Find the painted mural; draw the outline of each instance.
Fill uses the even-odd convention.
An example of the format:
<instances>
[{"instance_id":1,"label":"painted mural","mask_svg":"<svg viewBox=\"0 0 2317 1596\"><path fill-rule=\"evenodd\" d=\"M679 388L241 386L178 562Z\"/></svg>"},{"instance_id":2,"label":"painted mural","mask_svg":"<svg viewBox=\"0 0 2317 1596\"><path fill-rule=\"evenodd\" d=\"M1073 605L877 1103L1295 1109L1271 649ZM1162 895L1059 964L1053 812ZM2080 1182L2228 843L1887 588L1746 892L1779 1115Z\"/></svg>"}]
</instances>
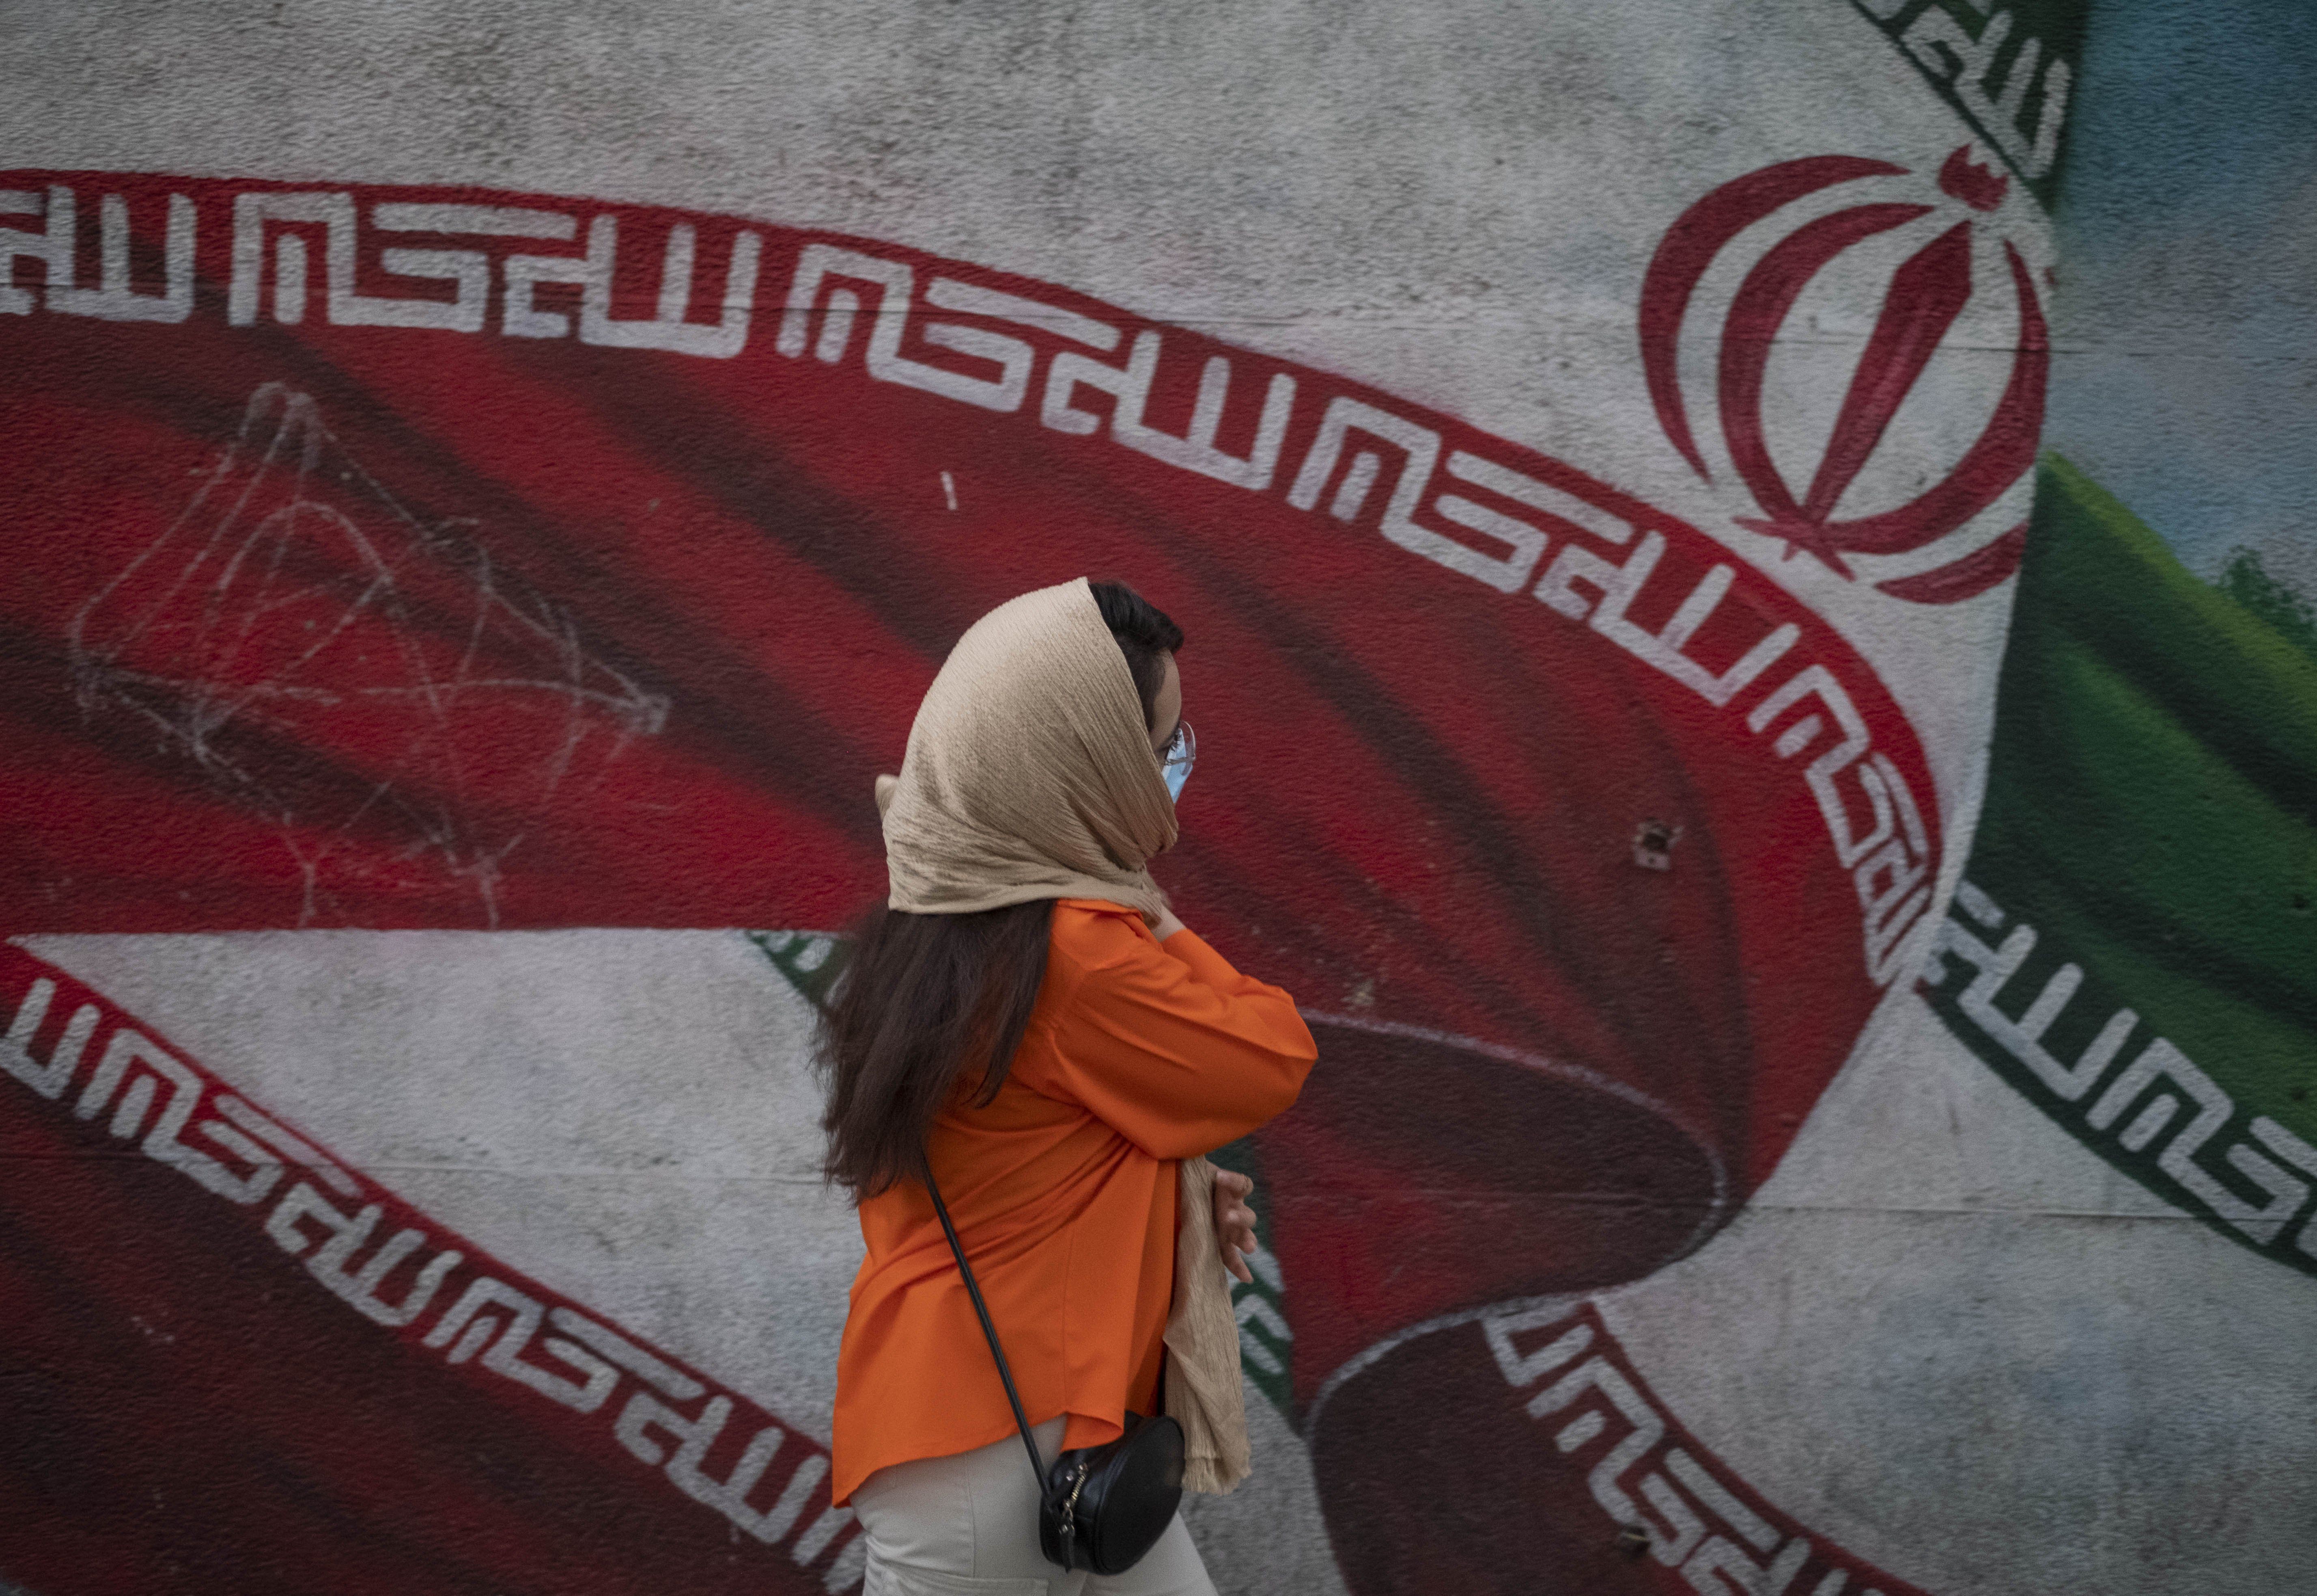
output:
<instances>
[{"instance_id":1,"label":"painted mural","mask_svg":"<svg viewBox=\"0 0 2317 1596\"><path fill-rule=\"evenodd\" d=\"M2053 220L2079 201L2070 143L2101 56L2080 5L1829 0L1746 47L1765 113L1731 112L1700 79L1664 92L1724 126L1678 162L1647 164L1538 279L1588 296L1620 353L1561 382L1532 426L1502 397L1362 344L1232 329L1075 272L774 214L483 186L41 166L0 172L5 840L0 845L1 1581L31 1592L857 1591L864 1550L826 1487L836 1341L858 1237L819 1183L810 1030L883 865L871 792L951 639L995 602L1072 575L1126 577L1181 620L1203 756L1162 879L1190 923L1302 1002L1322 1058L1296 1109L1217 1159L1256 1176L1264 1247L1237 1302L1257 1478L1185 1511L1224 1591L1908 1593L2087 1588L2052 1522L2095 1502L2194 1516L2214 1490L2250 1514L2295 1489L2102 1476L2118 1426L2090 1365L2177 1370L2152 1413L2230 1378L2248 1447L2291 1446L2274 1369L2170 1313L2110 1320L2175 1270L2233 1293L2248 1340L2309 1321L2313 1216L2309 600L2250 553L2203 581L2045 433L2069 305ZM2103 1589L2171 1591L2180 1552L2102 1553ZM1540 15L1541 41L1602 44L1625 22ZM2280 1532L2230 1566L2304 1567L2317 1547Z\"/></svg>"}]
</instances>

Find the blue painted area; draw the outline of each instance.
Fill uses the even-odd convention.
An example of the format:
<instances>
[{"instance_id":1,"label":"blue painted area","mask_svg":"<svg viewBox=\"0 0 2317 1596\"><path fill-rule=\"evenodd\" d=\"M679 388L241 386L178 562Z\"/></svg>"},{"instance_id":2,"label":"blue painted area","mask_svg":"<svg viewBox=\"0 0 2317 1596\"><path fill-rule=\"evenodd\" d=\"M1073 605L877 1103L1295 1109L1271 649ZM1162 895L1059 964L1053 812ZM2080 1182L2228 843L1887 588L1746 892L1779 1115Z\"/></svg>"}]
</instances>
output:
<instances>
[{"instance_id":1,"label":"blue painted area","mask_svg":"<svg viewBox=\"0 0 2317 1596\"><path fill-rule=\"evenodd\" d=\"M2309 0L2111 0L2093 10L2058 220L2062 280L2055 318L2060 347L2046 437L2152 526L2192 570L2211 577L2239 546L2255 548L2272 575L2317 593L2317 4Z\"/></svg>"}]
</instances>

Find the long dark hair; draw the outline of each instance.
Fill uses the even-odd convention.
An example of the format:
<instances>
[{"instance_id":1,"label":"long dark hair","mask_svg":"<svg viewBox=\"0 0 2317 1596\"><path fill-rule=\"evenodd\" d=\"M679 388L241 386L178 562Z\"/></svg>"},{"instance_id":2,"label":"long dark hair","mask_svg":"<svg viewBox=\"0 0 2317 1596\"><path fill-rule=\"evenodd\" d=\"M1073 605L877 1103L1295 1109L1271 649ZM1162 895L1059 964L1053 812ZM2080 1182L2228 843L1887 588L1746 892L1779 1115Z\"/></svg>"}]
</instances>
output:
<instances>
[{"instance_id":1,"label":"long dark hair","mask_svg":"<svg viewBox=\"0 0 2317 1596\"><path fill-rule=\"evenodd\" d=\"M1052 907L1049 898L972 914L924 914L890 910L881 898L865 912L853 930L851 955L822 1014L816 1058L828 1089L826 1177L862 1199L925 1173L925 1140L934 1119L964 1079L979 1079L975 1105L991 1102L1006 1077L1044 976ZM1123 651L1150 731L1168 655L1181 648L1185 635L1173 620L1124 584L1104 581L1089 584L1105 622Z\"/></svg>"}]
</instances>

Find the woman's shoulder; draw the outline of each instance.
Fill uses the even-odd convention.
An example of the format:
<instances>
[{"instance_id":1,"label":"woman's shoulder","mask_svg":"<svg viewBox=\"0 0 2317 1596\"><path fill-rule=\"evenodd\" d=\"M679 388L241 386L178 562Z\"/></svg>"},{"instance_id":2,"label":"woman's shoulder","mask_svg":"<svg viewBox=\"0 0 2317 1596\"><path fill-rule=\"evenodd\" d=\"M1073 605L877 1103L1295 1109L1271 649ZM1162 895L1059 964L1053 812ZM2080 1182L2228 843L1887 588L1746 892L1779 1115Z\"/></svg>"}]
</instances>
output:
<instances>
[{"instance_id":1,"label":"woman's shoulder","mask_svg":"<svg viewBox=\"0 0 2317 1596\"><path fill-rule=\"evenodd\" d=\"M1052 921L1050 956L1082 969L1096 968L1158 953L1158 945L1149 930L1138 908L1107 900L1086 898L1056 899Z\"/></svg>"},{"instance_id":2,"label":"woman's shoulder","mask_svg":"<svg viewBox=\"0 0 2317 1596\"><path fill-rule=\"evenodd\" d=\"M1069 918L1075 922L1106 919L1126 920L1139 922L1142 919L1141 911L1123 903L1096 898L1066 897L1055 900L1056 920Z\"/></svg>"}]
</instances>

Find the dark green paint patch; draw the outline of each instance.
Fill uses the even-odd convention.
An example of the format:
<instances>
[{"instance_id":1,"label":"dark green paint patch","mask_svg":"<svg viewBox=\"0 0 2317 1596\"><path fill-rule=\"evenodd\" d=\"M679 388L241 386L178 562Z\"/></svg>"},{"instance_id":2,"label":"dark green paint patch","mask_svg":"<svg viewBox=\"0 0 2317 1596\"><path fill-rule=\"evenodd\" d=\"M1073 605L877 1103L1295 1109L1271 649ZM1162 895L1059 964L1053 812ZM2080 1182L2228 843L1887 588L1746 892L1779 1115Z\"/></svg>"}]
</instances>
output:
<instances>
[{"instance_id":1,"label":"dark green paint patch","mask_svg":"<svg viewBox=\"0 0 2317 1596\"><path fill-rule=\"evenodd\" d=\"M2019 0L1985 9L1966 0L1852 0L1856 10L1875 24L1974 134L2006 162L2048 213L2056 201L2064 160L2069 110L2082 56L2089 0Z\"/></svg>"},{"instance_id":2,"label":"dark green paint patch","mask_svg":"<svg viewBox=\"0 0 2317 1596\"><path fill-rule=\"evenodd\" d=\"M829 933L795 931L750 931L743 933L816 1009L822 1008L850 953L851 944L848 938Z\"/></svg>"},{"instance_id":3,"label":"dark green paint patch","mask_svg":"<svg viewBox=\"0 0 2317 1596\"><path fill-rule=\"evenodd\" d=\"M2303 596L2268 574L2256 552L2249 548L2239 548L2214 585L2313 660L2317 660L2317 611Z\"/></svg>"},{"instance_id":4,"label":"dark green paint patch","mask_svg":"<svg viewBox=\"0 0 2317 1596\"><path fill-rule=\"evenodd\" d=\"M2096 1151L2164 1196L2274 1257L2317 1273L2306 1202L2277 1217L2290 1191L2317 1186L2317 1107L2309 1090L2317 1071L2317 659L2269 619L2190 575L2149 528L2065 460L2052 456L2043 465L1999 691L1988 792L1967 874L1973 891L1959 895L1925 992L1951 1026L1984 1059ZM2137 1018L2104 1067L2070 1096L2051 1083L2127 1007ZM2190 1074L2141 1068L2139 1094L2108 1101L2158 1039L2178 1050ZM1995 979L1972 971L2025 926L2034 948ZM2041 1069L2014 1027L2046 992Z\"/></svg>"}]
</instances>

